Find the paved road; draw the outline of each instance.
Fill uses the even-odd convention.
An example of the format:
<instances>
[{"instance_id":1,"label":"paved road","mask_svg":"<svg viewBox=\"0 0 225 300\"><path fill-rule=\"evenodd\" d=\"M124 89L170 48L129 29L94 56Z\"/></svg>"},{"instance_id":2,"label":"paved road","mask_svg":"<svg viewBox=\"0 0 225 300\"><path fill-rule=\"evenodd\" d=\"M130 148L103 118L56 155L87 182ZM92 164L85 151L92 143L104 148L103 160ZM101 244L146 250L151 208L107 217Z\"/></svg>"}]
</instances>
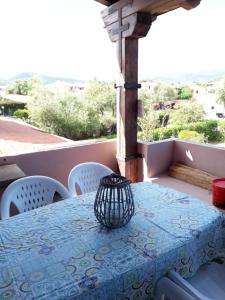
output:
<instances>
[{"instance_id":1,"label":"paved road","mask_svg":"<svg viewBox=\"0 0 225 300\"><path fill-rule=\"evenodd\" d=\"M11 120L7 118L1 117L0 120L0 139L9 140L19 142L37 144L48 144L61 143L66 141L66 139L52 135L37 129L31 126L17 121Z\"/></svg>"},{"instance_id":2,"label":"paved road","mask_svg":"<svg viewBox=\"0 0 225 300\"><path fill-rule=\"evenodd\" d=\"M75 141L67 139L57 136L49 134L40 130L21 121L18 121L11 118L4 117L0 117L0 155L12 155L29 152L60 148L65 147L82 145L87 144L94 143L98 140L89 140Z\"/></svg>"}]
</instances>

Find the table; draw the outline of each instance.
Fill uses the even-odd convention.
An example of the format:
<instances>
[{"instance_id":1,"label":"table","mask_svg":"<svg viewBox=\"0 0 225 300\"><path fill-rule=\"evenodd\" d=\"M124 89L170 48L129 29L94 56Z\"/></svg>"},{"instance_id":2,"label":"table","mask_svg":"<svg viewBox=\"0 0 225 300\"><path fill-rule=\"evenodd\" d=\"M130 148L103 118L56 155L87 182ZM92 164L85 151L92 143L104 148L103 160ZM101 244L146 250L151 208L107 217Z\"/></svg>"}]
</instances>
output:
<instances>
[{"instance_id":1,"label":"table","mask_svg":"<svg viewBox=\"0 0 225 300\"><path fill-rule=\"evenodd\" d=\"M0 299L89 299L109 300L114 299L152 299L155 282L169 270L174 268L185 277L191 276L200 265L218 256L225 255L225 220L224 215L214 208L192 197L169 188L155 184L144 183L132 184L135 202L135 214L128 225L119 229L109 230L98 224L94 215L93 208L95 193L91 193L61 201L11 218L0 222Z\"/></svg>"}]
</instances>

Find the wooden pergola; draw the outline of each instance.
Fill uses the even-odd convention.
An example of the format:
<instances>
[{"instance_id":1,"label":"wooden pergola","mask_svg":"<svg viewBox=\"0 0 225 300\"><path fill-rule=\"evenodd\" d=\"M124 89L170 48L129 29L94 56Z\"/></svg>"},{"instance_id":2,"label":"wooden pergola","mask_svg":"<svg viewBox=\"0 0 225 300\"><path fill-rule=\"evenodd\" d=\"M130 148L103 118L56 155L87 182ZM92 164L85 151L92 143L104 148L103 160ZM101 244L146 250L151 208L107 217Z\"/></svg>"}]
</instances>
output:
<instances>
[{"instance_id":1,"label":"wooden pergola","mask_svg":"<svg viewBox=\"0 0 225 300\"><path fill-rule=\"evenodd\" d=\"M201 0L94 0L107 6L102 12L102 17L110 38L112 42L117 42L118 48L118 59L120 72L116 86L117 90L117 158L121 174L129 178L133 181L137 181L138 173L137 129L138 101L138 90L141 86L138 82L138 39L146 36L151 26L152 22L156 20L158 16L180 7L189 10L199 5Z\"/></svg>"}]
</instances>

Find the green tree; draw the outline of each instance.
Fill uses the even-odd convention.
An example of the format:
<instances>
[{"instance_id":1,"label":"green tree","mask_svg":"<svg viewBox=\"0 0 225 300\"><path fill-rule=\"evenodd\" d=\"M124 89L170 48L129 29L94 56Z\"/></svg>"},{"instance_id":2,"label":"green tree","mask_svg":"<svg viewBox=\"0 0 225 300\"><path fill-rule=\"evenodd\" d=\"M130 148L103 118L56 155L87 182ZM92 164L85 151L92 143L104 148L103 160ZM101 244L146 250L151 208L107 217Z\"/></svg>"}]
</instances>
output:
<instances>
[{"instance_id":1,"label":"green tree","mask_svg":"<svg viewBox=\"0 0 225 300\"><path fill-rule=\"evenodd\" d=\"M178 99L187 100L192 98L192 91L188 86L184 86L184 87L178 89Z\"/></svg>"},{"instance_id":2,"label":"green tree","mask_svg":"<svg viewBox=\"0 0 225 300\"><path fill-rule=\"evenodd\" d=\"M144 87L140 89L138 98L143 101L144 105L144 109L146 113L152 110L155 104L164 103L170 101L171 101L177 98L177 91L173 84L163 82L159 82L155 84L153 84L149 88Z\"/></svg>"},{"instance_id":3,"label":"green tree","mask_svg":"<svg viewBox=\"0 0 225 300\"><path fill-rule=\"evenodd\" d=\"M8 86L6 90L8 94L29 95L31 95L32 94L32 90L36 87L34 86L41 84L41 80L37 77L35 76L30 79L26 80L17 80L13 82L13 83Z\"/></svg>"},{"instance_id":4,"label":"green tree","mask_svg":"<svg viewBox=\"0 0 225 300\"><path fill-rule=\"evenodd\" d=\"M177 92L175 88L172 84L168 83L160 82L153 87L152 95L152 99L154 103L164 102L169 101L176 99L177 95Z\"/></svg>"},{"instance_id":5,"label":"green tree","mask_svg":"<svg viewBox=\"0 0 225 300\"><path fill-rule=\"evenodd\" d=\"M28 81L26 80L16 80L16 81L9 85L6 90L8 94L13 94L24 95L28 95L28 94L31 89L31 87Z\"/></svg>"},{"instance_id":6,"label":"green tree","mask_svg":"<svg viewBox=\"0 0 225 300\"><path fill-rule=\"evenodd\" d=\"M89 81L85 89L84 93L84 97L88 102L92 102L96 109L98 113L102 115L103 116L105 112L106 111L110 112L113 117L117 116L116 115L116 90L115 90L113 82L106 82L95 80L91 80L93 81Z\"/></svg>"},{"instance_id":7,"label":"green tree","mask_svg":"<svg viewBox=\"0 0 225 300\"><path fill-rule=\"evenodd\" d=\"M139 138L145 141L154 141L154 129L160 126L160 123L159 118L157 113L152 111L145 114L142 118L138 118L138 125L140 129L139 136Z\"/></svg>"},{"instance_id":8,"label":"green tree","mask_svg":"<svg viewBox=\"0 0 225 300\"><path fill-rule=\"evenodd\" d=\"M46 89L44 89L34 96L32 102L28 103L28 108L30 112L30 116L32 121L41 128L49 132L75 140L80 139L87 138L99 135L100 128L100 124L98 116L93 109L89 106L87 107L80 98L75 96L71 93L60 94L54 94L50 92Z\"/></svg>"},{"instance_id":9,"label":"green tree","mask_svg":"<svg viewBox=\"0 0 225 300\"><path fill-rule=\"evenodd\" d=\"M216 101L220 104L222 104L225 108L225 78L223 78L220 82L218 88L216 90Z\"/></svg>"},{"instance_id":10,"label":"green tree","mask_svg":"<svg viewBox=\"0 0 225 300\"><path fill-rule=\"evenodd\" d=\"M173 110L171 110L170 117L170 124L175 125L187 124L193 122L200 121L204 118L205 114L205 112L202 104L197 103L193 101L192 101L188 103L188 105L183 104L179 104L175 105L175 109Z\"/></svg>"},{"instance_id":11,"label":"green tree","mask_svg":"<svg viewBox=\"0 0 225 300\"><path fill-rule=\"evenodd\" d=\"M99 118L101 126L100 130L102 135L111 134L116 132L116 91L113 82L106 82L95 80L91 80L93 81L89 81L84 91L83 100L86 106L91 110L95 111L95 113Z\"/></svg>"}]
</instances>

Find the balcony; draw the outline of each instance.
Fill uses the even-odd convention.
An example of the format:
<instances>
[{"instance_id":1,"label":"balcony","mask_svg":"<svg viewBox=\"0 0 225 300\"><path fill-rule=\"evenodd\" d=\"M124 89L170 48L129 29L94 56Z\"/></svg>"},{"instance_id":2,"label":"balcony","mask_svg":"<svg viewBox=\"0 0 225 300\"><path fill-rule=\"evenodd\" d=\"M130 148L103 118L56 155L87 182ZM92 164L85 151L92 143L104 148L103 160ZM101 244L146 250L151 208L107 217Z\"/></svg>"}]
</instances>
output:
<instances>
[{"instance_id":1,"label":"balcony","mask_svg":"<svg viewBox=\"0 0 225 300\"><path fill-rule=\"evenodd\" d=\"M222 163L225 158L225 149L207 144L202 144L187 142L176 139L167 140L158 142L150 143L139 142L139 152L143 154L143 163L139 165L139 174L144 181L148 181L165 185L198 198L207 203L212 204L212 196L210 191L180 180L178 180L167 175L169 166L174 163L181 163L190 167L202 170L213 175L216 177L225 177L225 171Z\"/></svg>"},{"instance_id":2,"label":"balcony","mask_svg":"<svg viewBox=\"0 0 225 300\"><path fill-rule=\"evenodd\" d=\"M139 181L147 181L162 184L173 188L179 191L187 193L211 204L211 192L207 190L168 176L167 172L170 165L175 162L179 162L191 167L199 169L212 174L218 177L225 177L225 170L222 162L225 161L225 149L206 144L200 144L182 141L175 139L171 139L158 142L148 143L139 141L138 146L138 152L143 158L138 158L138 171ZM83 144L41 151L15 155L0 156L0 164L17 164L23 170L26 175L42 175L49 176L58 180L67 186L67 180L70 170L77 164L88 161L94 161L102 163L110 167L116 172L118 172L116 153L116 140L110 140L112 141L90 142Z\"/></svg>"}]
</instances>

